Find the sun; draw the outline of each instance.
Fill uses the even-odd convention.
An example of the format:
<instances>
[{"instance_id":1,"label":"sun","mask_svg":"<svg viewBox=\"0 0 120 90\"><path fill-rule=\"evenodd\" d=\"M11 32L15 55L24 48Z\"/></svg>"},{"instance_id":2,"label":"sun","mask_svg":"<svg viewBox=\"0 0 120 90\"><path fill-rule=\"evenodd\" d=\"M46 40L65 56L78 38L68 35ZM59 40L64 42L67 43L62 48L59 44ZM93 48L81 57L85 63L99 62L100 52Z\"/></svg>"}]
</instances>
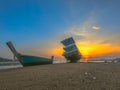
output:
<instances>
[{"instance_id":1,"label":"sun","mask_svg":"<svg viewBox=\"0 0 120 90\"><path fill-rule=\"evenodd\" d=\"M90 57L91 52L90 54L91 50L91 48L87 46L80 46L82 47L78 47L78 48L82 55L82 59L83 57L87 63Z\"/></svg>"}]
</instances>

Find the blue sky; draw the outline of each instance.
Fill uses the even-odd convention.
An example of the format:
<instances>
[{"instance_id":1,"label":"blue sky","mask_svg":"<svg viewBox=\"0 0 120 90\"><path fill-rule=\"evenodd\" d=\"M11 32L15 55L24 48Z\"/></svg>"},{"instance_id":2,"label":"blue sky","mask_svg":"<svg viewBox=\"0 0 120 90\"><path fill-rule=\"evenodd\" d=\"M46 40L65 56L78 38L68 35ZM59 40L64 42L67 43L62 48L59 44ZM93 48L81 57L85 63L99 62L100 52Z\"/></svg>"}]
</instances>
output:
<instances>
[{"instance_id":1,"label":"blue sky","mask_svg":"<svg viewBox=\"0 0 120 90\"><path fill-rule=\"evenodd\" d=\"M118 0L4 0L0 0L0 56L3 57L9 58L13 57L9 50L5 44L5 42L10 41L12 41L15 45L19 52L23 53L24 54L28 54L40 56L48 56L48 57L53 54L54 49L57 50L55 49L61 48L60 41L65 38L70 36L74 37L79 46L85 46L89 44L90 45L93 43L98 44L98 42L106 43L111 45L111 46L116 48L119 49L120 28L119 23L120 25L120 17L119 19L120 13L119 11L120 7L120 1ZM100 30L94 30L90 27L98 25L100 28ZM112 52L119 54L119 50Z\"/></svg>"}]
</instances>

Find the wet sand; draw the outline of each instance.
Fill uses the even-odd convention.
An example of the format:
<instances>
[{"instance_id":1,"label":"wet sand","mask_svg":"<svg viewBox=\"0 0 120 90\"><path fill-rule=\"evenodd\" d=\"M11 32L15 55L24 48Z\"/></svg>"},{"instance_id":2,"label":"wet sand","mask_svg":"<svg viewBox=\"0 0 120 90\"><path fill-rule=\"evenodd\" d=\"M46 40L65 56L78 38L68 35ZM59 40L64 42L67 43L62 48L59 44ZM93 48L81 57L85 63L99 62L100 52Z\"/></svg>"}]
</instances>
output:
<instances>
[{"instance_id":1,"label":"wet sand","mask_svg":"<svg viewBox=\"0 0 120 90\"><path fill-rule=\"evenodd\" d=\"M46 65L36 66L20 68L15 69L3 70L0 71L0 90L120 90L120 63L70 63L68 64L62 64Z\"/></svg>"}]
</instances>

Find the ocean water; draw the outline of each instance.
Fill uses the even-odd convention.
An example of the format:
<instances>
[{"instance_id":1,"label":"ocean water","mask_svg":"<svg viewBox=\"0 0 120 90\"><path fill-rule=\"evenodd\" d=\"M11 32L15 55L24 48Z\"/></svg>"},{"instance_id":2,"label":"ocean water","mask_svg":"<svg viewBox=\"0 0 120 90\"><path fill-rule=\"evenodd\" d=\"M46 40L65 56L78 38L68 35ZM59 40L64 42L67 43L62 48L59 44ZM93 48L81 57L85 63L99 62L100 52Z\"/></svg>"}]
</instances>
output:
<instances>
[{"instance_id":1,"label":"ocean water","mask_svg":"<svg viewBox=\"0 0 120 90\"><path fill-rule=\"evenodd\" d=\"M0 66L0 70L9 69L22 67L24 66L20 65L3 65L5 66Z\"/></svg>"},{"instance_id":2,"label":"ocean water","mask_svg":"<svg viewBox=\"0 0 120 90\"><path fill-rule=\"evenodd\" d=\"M0 66L0 70L9 69L15 68L24 67L20 64L15 64L11 65L4 65ZM54 60L53 64L63 63L67 63L66 60ZM88 61L88 62L97 63L102 63L106 61L103 60L97 60L93 61L95 60L91 61L92 60ZM80 62L86 62L85 60L80 60ZM112 61L107 61L110 62Z\"/></svg>"},{"instance_id":3,"label":"ocean water","mask_svg":"<svg viewBox=\"0 0 120 90\"><path fill-rule=\"evenodd\" d=\"M24 67L22 65L17 63L17 64L4 65L2 65L0 66L0 70L9 69L15 68ZM52 63L54 64L61 63L65 63L65 61L57 60Z\"/></svg>"}]
</instances>

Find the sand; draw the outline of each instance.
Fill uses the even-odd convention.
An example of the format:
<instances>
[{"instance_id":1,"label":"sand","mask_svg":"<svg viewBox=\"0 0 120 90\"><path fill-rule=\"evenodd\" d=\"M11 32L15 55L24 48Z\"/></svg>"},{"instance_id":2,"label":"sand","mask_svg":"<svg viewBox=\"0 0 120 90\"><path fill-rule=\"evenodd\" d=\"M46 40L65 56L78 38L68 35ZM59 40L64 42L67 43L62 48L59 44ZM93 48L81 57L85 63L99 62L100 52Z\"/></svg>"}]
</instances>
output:
<instances>
[{"instance_id":1,"label":"sand","mask_svg":"<svg viewBox=\"0 0 120 90\"><path fill-rule=\"evenodd\" d=\"M15 69L5 70L0 71L0 90L120 90L120 63L70 63L68 64L61 64L47 65L35 66L20 68Z\"/></svg>"}]
</instances>

